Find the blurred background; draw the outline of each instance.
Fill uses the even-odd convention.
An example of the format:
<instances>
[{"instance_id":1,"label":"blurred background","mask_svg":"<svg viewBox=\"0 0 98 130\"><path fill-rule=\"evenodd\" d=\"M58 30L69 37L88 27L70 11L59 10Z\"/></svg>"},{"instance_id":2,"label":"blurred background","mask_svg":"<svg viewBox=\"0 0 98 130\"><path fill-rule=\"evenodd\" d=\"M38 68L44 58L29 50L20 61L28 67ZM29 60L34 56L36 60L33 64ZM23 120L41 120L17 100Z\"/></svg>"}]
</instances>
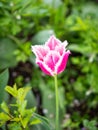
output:
<instances>
[{"instance_id":1,"label":"blurred background","mask_svg":"<svg viewBox=\"0 0 98 130\"><path fill-rule=\"evenodd\" d=\"M55 99L53 78L43 74L43 73L35 63L35 57L31 50L31 45L40 44L44 44L47 39L53 34L62 41L67 40L69 44L67 49L71 50L71 54L69 58L66 70L58 76L60 108L60 123L62 127L62 130L98 130L98 1L96 0L0 0L0 73L2 74L3 71L5 71L5 79L7 84L11 86L16 83L18 87L30 86L32 88L27 96L28 102L28 108L36 105L38 113L45 116L49 118L50 122L54 125L55 113ZM10 96L5 93L4 86L0 85L0 103L4 100L9 103L13 100ZM39 125L38 130L43 130L43 127Z\"/></svg>"}]
</instances>

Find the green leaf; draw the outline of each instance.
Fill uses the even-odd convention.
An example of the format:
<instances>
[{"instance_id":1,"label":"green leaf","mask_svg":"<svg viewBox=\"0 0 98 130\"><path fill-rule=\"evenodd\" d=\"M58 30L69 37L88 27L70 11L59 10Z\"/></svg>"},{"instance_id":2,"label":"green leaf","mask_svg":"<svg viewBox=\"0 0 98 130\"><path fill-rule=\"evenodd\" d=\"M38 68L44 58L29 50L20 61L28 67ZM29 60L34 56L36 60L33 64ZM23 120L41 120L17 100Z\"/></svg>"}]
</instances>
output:
<instances>
[{"instance_id":1,"label":"green leaf","mask_svg":"<svg viewBox=\"0 0 98 130\"><path fill-rule=\"evenodd\" d=\"M94 120L89 121L85 119L83 122L84 126L89 130L97 130L96 125L96 121Z\"/></svg>"},{"instance_id":2,"label":"green leaf","mask_svg":"<svg viewBox=\"0 0 98 130\"><path fill-rule=\"evenodd\" d=\"M4 97L4 92L5 92L4 88L7 84L9 75L8 74L8 70L7 69L1 73L0 76L0 103L3 101Z\"/></svg>"},{"instance_id":3,"label":"green leaf","mask_svg":"<svg viewBox=\"0 0 98 130\"><path fill-rule=\"evenodd\" d=\"M22 88L18 89L18 93L17 98L22 101L22 99L23 101L26 96L28 92L31 88L29 87L24 87L26 88Z\"/></svg>"},{"instance_id":4,"label":"green leaf","mask_svg":"<svg viewBox=\"0 0 98 130\"><path fill-rule=\"evenodd\" d=\"M26 128L29 121L29 119L30 118L26 117L21 120L21 121L23 128Z\"/></svg>"},{"instance_id":5,"label":"green leaf","mask_svg":"<svg viewBox=\"0 0 98 130\"><path fill-rule=\"evenodd\" d=\"M69 49L75 52L78 52L86 55L87 54L92 51L92 48L89 46L83 45L71 44L73 45L69 45Z\"/></svg>"},{"instance_id":6,"label":"green leaf","mask_svg":"<svg viewBox=\"0 0 98 130\"><path fill-rule=\"evenodd\" d=\"M71 121L72 123L71 119L67 119L65 123L63 125L64 129L65 128L71 125Z\"/></svg>"},{"instance_id":7,"label":"green leaf","mask_svg":"<svg viewBox=\"0 0 98 130\"><path fill-rule=\"evenodd\" d=\"M33 37L32 42L34 44L44 44L51 35L54 34L53 30L43 30L39 32Z\"/></svg>"},{"instance_id":8,"label":"green leaf","mask_svg":"<svg viewBox=\"0 0 98 130\"><path fill-rule=\"evenodd\" d=\"M41 122L42 127L43 125L43 129L50 130L52 130L52 127L49 122L47 118L41 116L35 113L34 112L34 117L39 119Z\"/></svg>"},{"instance_id":9,"label":"green leaf","mask_svg":"<svg viewBox=\"0 0 98 130\"><path fill-rule=\"evenodd\" d=\"M10 118L7 114L6 114L3 112L1 112L0 115L0 119L1 121L5 121L5 122L11 119Z\"/></svg>"},{"instance_id":10,"label":"green leaf","mask_svg":"<svg viewBox=\"0 0 98 130\"><path fill-rule=\"evenodd\" d=\"M14 97L16 98L18 93L16 87L16 85L14 85L13 88L10 86L6 86L5 90Z\"/></svg>"},{"instance_id":11,"label":"green leaf","mask_svg":"<svg viewBox=\"0 0 98 130\"><path fill-rule=\"evenodd\" d=\"M21 118L21 122L23 127L26 128L28 123L29 123L30 120L32 116L35 111L35 108L31 108L33 109L25 109L25 113L23 118Z\"/></svg>"},{"instance_id":12,"label":"green leaf","mask_svg":"<svg viewBox=\"0 0 98 130\"><path fill-rule=\"evenodd\" d=\"M12 123L8 125L9 130L22 130L20 123L15 123L17 122L13 123L15 122Z\"/></svg>"},{"instance_id":13,"label":"green leaf","mask_svg":"<svg viewBox=\"0 0 98 130\"><path fill-rule=\"evenodd\" d=\"M18 122L20 121L20 118L16 117L14 118L12 118L11 121Z\"/></svg>"},{"instance_id":14,"label":"green leaf","mask_svg":"<svg viewBox=\"0 0 98 130\"><path fill-rule=\"evenodd\" d=\"M5 112L9 114L9 109L6 103L4 101L1 105L1 107L3 110Z\"/></svg>"},{"instance_id":15,"label":"green leaf","mask_svg":"<svg viewBox=\"0 0 98 130\"><path fill-rule=\"evenodd\" d=\"M64 93L64 89L61 87L59 87L59 104L62 112L65 113L65 99L64 101L65 98Z\"/></svg>"},{"instance_id":16,"label":"green leaf","mask_svg":"<svg viewBox=\"0 0 98 130\"><path fill-rule=\"evenodd\" d=\"M28 100L28 108L30 108L38 105L37 104L37 103L34 95L31 89L27 94L26 97L27 102Z\"/></svg>"},{"instance_id":17,"label":"green leaf","mask_svg":"<svg viewBox=\"0 0 98 130\"><path fill-rule=\"evenodd\" d=\"M17 102L20 103L18 106L19 111L22 116L26 115L25 114L25 110L27 103L27 101L25 99L24 101L20 102L22 101L18 102L20 101Z\"/></svg>"},{"instance_id":18,"label":"green leaf","mask_svg":"<svg viewBox=\"0 0 98 130\"><path fill-rule=\"evenodd\" d=\"M16 65L16 62L14 52L17 47L17 45L11 40L6 38L4 39L0 39L0 70L4 69L8 67Z\"/></svg>"},{"instance_id":19,"label":"green leaf","mask_svg":"<svg viewBox=\"0 0 98 130\"><path fill-rule=\"evenodd\" d=\"M37 118L33 118L31 122L30 121L30 125L33 125L41 123L42 122L38 119Z\"/></svg>"}]
</instances>

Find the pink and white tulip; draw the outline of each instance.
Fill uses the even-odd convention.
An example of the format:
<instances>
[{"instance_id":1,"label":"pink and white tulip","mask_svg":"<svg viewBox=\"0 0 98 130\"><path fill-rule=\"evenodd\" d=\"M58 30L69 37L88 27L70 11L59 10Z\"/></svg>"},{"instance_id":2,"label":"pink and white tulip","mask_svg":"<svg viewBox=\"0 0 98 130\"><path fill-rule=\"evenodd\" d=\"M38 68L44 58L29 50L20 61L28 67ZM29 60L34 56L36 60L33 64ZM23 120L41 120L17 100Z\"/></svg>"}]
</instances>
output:
<instances>
[{"instance_id":1,"label":"pink and white tulip","mask_svg":"<svg viewBox=\"0 0 98 130\"><path fill-rule=\"evenodd\" d=\"M51 36L45 44L46 45L38 45L32 46L32 50L36 56L36 62L44 73L48 75L54 76L55 75L59 74L64 71L64 70L66 67L66 66L70 52L68 49L66 52L67 41L64 41L63 43L54 36Z\"/></svg>"}]
</instances>

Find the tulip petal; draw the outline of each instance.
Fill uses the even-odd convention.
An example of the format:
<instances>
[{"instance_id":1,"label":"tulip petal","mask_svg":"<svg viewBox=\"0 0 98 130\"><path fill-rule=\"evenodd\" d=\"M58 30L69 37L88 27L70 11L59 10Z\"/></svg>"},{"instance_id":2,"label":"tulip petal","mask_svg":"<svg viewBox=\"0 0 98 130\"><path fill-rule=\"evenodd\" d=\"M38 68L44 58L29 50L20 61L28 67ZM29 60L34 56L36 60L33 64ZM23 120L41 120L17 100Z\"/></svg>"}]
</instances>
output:
<instances>
[{"instance_id":1,"label":"tulip petal","mask_svg":"<svg viewBox=\"0 0 98 130\"><path fill-rule=\"evenodd\" d=\"M66 39L62 44L64 45L65 48L68 44L68 43Z\"/></svg>"},{"instance_id":2,"label":"tulip petal","mask_svg":"<svg viewBox=\"0 0 98 130\"><path fill-rule=\"evenodd\" d=\"M66 48L65 48L68 44L67 40L66 42L65 40L64 42L57 46L56 46L55 50L61 54L59 55L63 55L63 54L66 50Z\"/></svg>"},{"instance_id":3,"label":"tulip petal","mask_svg":"<svg viewBox=\"0 0 98 130\"><path fill-rule=\"evenodd\" d=\"M32 46L32 50L36 56L37 58L38 59L43 61L43 59L46 55L48 53L49 49L47 46L39 45L34 45L36 46Z\"/></svg>"},{"instance_id":4,"label":"tulip petal","mask_svg":"<svg viewBox=\"0 0 98 130\"><path fill-rule=\"evenodd\" d=\"M64 45L58 45L60 46L56 46L55 51L59 52L60 55L63 56L61 55L65 52L65 48Z\"/></svg>"},{"instance_id":5,"label":"tulip petal","mask_svg":"<svg viewBox=\"0 0 98 130\"><path fill-rule=\"evenodd\" d=\"M36 62L44 73L48 75L51 75L52 77L53 74L51 70L44 62L40 61L36 61Z\"/></svg>"},{"instance_id":6,"label":"tulip petal","mask_svg":"<svg viewBox=\"0 0 98 130\"><path fill-rule=\"evenodd\" d=\"M49 50L54 50L56 46L57 46L61 44L61 41L56 38L56 37L52 35L45 44L47 46L51 49Z\"/></svg>"},{"instance_id":7,"label":"tulip petal","mask_svg":"<svg viewBox=\"0 0 98 130\"><path fill-rule=\"evenodd\" d=\"M60 58L60 56L58 52L54 51L50 51L46 56L44 60L45 64L51 69L51 71L55 73L55 66L58 62Z\"/></svg>"},{"instance_id":8,"label":"tulip petal","mask_svg":"<svg viewBox=\"0 0 98 130\"><path fill-rule=\"evenodd\" d=\"M68 51L64 53L61 57L61 58L55 68L57 70L55 70L58 75L60 72L61 74L62 70L63 72L66 67L67 62L69 54L70 54L70 53L69 49Z\"/></svg>"}]
</instances>

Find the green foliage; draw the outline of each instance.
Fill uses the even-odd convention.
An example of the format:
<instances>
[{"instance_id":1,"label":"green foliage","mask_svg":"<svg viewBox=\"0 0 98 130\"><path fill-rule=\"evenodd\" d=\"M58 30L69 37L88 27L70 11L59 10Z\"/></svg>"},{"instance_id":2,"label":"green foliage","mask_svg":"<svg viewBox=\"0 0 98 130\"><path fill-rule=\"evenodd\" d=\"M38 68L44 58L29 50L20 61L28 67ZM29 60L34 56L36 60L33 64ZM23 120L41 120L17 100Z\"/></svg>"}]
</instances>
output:
<instances>
[{"instance_id":1,"label":"green foliage","mask_svg":"<svg viewBox=\"0 0 98 130\"><path fill-rule=\"evenodd\" d=\"M55 100L53 79L49 77L44 75L38 68L35 62L34 56L31 51L31 45L39 44L43 44L47 40L50 35L54 34L63 41L67 39L69 43L68 47L71 51L71 53L67 66L66 70L59 76L59 89L60 111L60 121L61 129L72 130L77 130L82 129L81 126L86 129L98 129L96 126L98 121L97 113L98 107L98 28L98 2L90 0L7 0L1 0L0 3L0 73L0 93L0 104L2 101L1 108L5 111L0 113L0 119L2 118L1 124L7 124L8 129L13 130L20 130L24 127L28 126L32 130L49 130L50 126L46 119L41 116L35 114L34 109L27 109L33 106L37 106L37 110L40 114L44 114L50 121L52 126L54 126L55 116ZM7 86L6 89L11 96L5 94L4 89L7 84L11 85L16 82L20 86L28 86L32 87L33 91L28 88L19 88ZM8 77L8 70L2 71L6 68L8 68L10 73L9 80ZM41 123L37 125L32 126L40 121L40 119ZM19 114L23 116L24 118L19 117ZM33 116L29 117L32 112ZM5 126L1 127L6 130ZM30 66L26 64L29 62ZM25 99L25 95L28 102ZM12 121L12 116L13 118L14 121ZM7 103L4 102L7 101Z\"/></svg>"},{"instance_id":2,"label":"green foliage","mask_svg":"<svg viewBox=\"0 0 98 130\"><path fill-rule=\"evenodd\" d=\"M5 89L8 93L12 95L16 100L16 103L14 104L10 104L10 107L12 107L17 108L13 110L13 112L10 111L11 108L9 108L7 104L4 101L1 105L1 109L4 111L0 113L0 126L5 125L5 123L10 122L7 124L9 129L14 130L15 127L16 130L20 129L21 130L24 128L29 129L29 125L34 125L42 122L41 121L41 120L35 116L34 115L36 109L34 108L27 109L26 107L27 105L27 100L25 100L25 98L27 94L30 89L29 87L21 88L17 89L17 87L15 84L13 87L7 86Z\"/></svg>"},{"instance_id":3,"label":"green foliage","mask_svg":"<svg viewBox=\"0 0 98 130\"><path fill-rule=\"evenodd\" d=\"M7 84L9 75L8 72L7 68L6 70L5 70L1 73L0 74L0 103L4 100L5 90L4 89Z\"/></svg>"},{"instance_id":4,"label":"green foliage","mask_svg":"<svg viewBox=\"0 0 98 130\"><path fill-rule=\"evenodd\" d=\"M87 130L93 130L91 129L96 130L97 130L96 125L96 121L94 120L91 121L85 120L83 122L85 128L87 128Z\"/></svg>"},{"instance_id":5,"label":"green foliage","mask_svg":"<svg viewBox=\"0 0 98 130\"><path fill-rule=\"evenodd\" d=\"M8 67L16 65L16 61L14 60L15 58L14 52L17 47L17 45L13 43L13 41L7 38L0 38L0 59L1 61L0 66L0 70L4 69Z\"/></svg>"}]
</instances>

